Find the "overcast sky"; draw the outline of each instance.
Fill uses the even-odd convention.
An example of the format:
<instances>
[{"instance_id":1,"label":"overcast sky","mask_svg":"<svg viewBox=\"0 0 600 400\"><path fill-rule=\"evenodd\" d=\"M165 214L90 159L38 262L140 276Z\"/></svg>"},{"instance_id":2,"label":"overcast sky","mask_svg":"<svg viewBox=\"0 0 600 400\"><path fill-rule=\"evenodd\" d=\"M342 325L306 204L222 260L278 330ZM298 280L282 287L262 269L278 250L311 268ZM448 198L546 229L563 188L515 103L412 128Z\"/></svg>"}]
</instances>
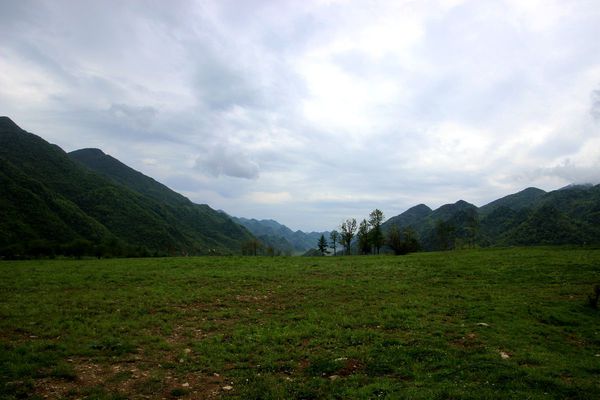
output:
<instances>
[{"instance_id":1,"label":"overcast sky","mask_svg":"<svg viewBox=\"0 0 600 400\"><path fill-rule=\"evenodd\" d=\"M480 205L533 185L549 191L573 182L600 182L600 0L415 1L158 1L6 1L0 1L0 115L7 115L22 127L69 151L85 147L97 147L192 199L237 216L275 219L297 230L331 230L347 217L363 218L376 207L390 218L421 202L433 208L462 199Z\"/></svg>"}]
</instances>

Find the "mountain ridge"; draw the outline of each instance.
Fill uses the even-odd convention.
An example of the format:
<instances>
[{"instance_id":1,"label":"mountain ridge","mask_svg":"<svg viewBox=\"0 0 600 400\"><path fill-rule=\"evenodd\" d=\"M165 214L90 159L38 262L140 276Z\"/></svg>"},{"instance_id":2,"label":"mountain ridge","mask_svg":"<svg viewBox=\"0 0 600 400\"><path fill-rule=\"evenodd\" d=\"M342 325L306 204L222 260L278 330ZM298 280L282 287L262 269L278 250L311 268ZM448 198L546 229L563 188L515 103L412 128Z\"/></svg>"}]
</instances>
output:
<instances>
[{"instance_id":1,"label":"mountain ridge","mask_svg":"<svg viewBox=\"0 0 600 400\"><path fill-rule=\"evenodd\" d=\"M183 206L176 206L152 197L138 187L133 189L118 182L106 174L98 173L72 158L58 146L49 143L40 137L22 129L8 117L0 118L0 182L5 189L0 193L0 200L5 216L0 222L0 251L15 253L31 252L30 247L51 247L54 252L64 252L64 246L69 243L86 243L87 251L100 252L101 247L127 247L130 254L209 254L215 252L225 254L239 253L243 242L253 237L248 231L205 205L195 205L191 202ZM145 177L144 183L153 182L149 189L171 190L112 158L110 162L128 173ZM183 204L187 201L183 196L170 194ZM106 156L102 151L90 151L96 156Z\"/></svg>"}]
</instances>

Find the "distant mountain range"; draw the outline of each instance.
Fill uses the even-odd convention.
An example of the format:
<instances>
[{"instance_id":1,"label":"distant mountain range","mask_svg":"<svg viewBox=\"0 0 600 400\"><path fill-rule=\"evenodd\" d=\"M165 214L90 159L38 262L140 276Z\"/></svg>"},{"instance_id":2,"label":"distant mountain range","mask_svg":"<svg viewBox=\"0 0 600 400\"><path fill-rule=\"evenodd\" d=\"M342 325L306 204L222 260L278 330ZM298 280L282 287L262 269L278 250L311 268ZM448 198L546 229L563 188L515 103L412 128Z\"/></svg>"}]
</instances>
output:
<instances>
[{"instance_id":1,"label":"distant mountain range","mask_svg":"<svg viewBox=\"0 0 600 400\"><path fill-rule=\"evenodd\" d=\"M520 192L503 197L479 208L474 205L461 200L453 204L446 204L435 210L421 204L387 220L382 226L383 230L387 231L394 225L402 229L409 228L416 233L424 250L438 250L447 246L449 241L451 247L477 246L544 245L577 244L600 244L600 185L570 185L561 189L549 192L534 188L528 188Z\"/></svg>"},{"instance_id":2,"label":"distant mountain range","mask_svg":"<svg viewBox=\"0 0 600 400\"><path fill-rule=\"evenodd\" d=\"M248 231L223 214L205 205L196 204L163 185L96 149L84 149L68 154L57 146L21 129L7 117L0 117L0 206L3 215L0 221L0 252L4 254L69 253L88 253L92 252L126 255L234 254L239 253L243 243L254 237Z\"/></svg>"},{"instance_id":3,"label":"distant mountain range","mask_svg":"<svg viewBox=\"0 0 600 400\"><path fill-rule=\"evenodd\" d=\"M316 248L319 238L323 235L329 240L329 232L312 232L306 233L299 230L293 231L288 227L270 219L266 220L261 220L233 217L231 218L236 222L245 227L262 242L267 246L270 246L289 254L303 254L308 250Z\"/></svg>"},{"instance_id":4,"label":"distant mountain range","mask_svg":"<svg viewBox=\"0 0 600 400\"><path fill-rule=\"evenodd\" d=\"M231 217L206 205L196 204L153 179L129 167L98 149L82 149L67 154L59 147L23 130L7 117L0 118L0 256L29 256L59 254L74 255L90 254L114 256L204 254L239 254L245 245L258 239L267 247L284 254L302 254L315 248L322 233L329 240L329 232L310 232L294 231L276 221ZM387 233L392 226L413 231L425 251L460 247L563 244L600 244L600 185L570 185L550 193L533 187L501 198L479 208L463 200L433 210L423 203L383 222L382 230Z\"/></svg>"}]
</instances>

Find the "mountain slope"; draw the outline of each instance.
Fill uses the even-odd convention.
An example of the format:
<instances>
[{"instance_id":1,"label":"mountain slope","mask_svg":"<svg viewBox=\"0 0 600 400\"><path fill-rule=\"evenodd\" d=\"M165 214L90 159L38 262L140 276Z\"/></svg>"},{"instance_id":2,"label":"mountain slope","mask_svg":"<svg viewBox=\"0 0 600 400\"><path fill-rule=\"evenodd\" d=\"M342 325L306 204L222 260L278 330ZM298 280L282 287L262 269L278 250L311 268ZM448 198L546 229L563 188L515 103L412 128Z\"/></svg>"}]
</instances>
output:
<instances>
[{"instance_id":1,"label":"mountain slope","mask_svg":"<svg viewBox=\"0 0 600 400\"><path fill-rule=\"evenodd\" d=\"M431 214L432 210L427 206L423 204L419 204L394 217L390 218L382 224L382 230L387 231L391 225L394 225L405 228L408 227L414 227L423 222L426 217Z\"/></svg>"},{"instance_id":2,"label":"mountain slope","mask_svg":"<svg viewBox=\"0 0 600 400\"><path fill-rule=\"evenodd\" d=\"M382 225L386 231L393 223L401 228L411 227L417 234L423 248L427 250L476 245L487 246L566 244L600 244L600 185L570 185L562 189L546 192L536 188L529 188L494 201L480 208L463 201L444 205L437 209L428 212L429 208L423 205L416 206L397 216L391 218Z\"/></svg>"},{"instance_id":3,"label":"mountain slope","mask_svg":"<svg viewBox=\"0 0 600 400\"><path fill-rule=\"evenodd\" d=\"M531 208L547 193L539 188L529 187L519 192L501 198L491 202L479 208L480 215L485 216L489 214L499 207L506 207L514 211L518 211L524 208Z\"/></svg>"},{"instance_id":4,"label":"mountain slope","mask_svg":"<svg viewBox=\"0 0 600 400\"><path fill-rule=\"evenodd\" d=\"M250 237L249 233L230 221L222 221L223 227L210 220L192 218L195 229L189 229L190 223L181 220L184 213L197 217L198 213L183 210L181 214L175 214L169 204L130 189L89 169L82 164L73 160L59 147L48 143L39 137L21 129L7 117L0 117L0 160L2 164L1 182L8 188L0 193L0 202L10 214L0 222L2 232L19 232L14 234L3 233L0 237L0 249L23 245L39 239L58 247L69 241L86 240L98 245L118 241L125 245L146 248L151 251L169 254L191 253L202 254L215 250L224 253L238 252L241 247L241 241ZM222 227L231 228L233 233L224 231Z\"/></svg>"},{"instance_id":5,"label":"mountain slope","mask_svg":"<svg viewBox=\"0 0 600 400\"><path fill-rule=\"evenodd\" d=\"M250 239L251 235L248 231L221 212L214 210L207 205L201 205L193 203L185 197L153 179L133 169L98 149L82 149L69 153L69 157L112 181L153 200L161 205L160 212L162 217L171 224L177 226L185 235L202 238L205 242L217 247L225 245L232 250L240 249L242 242Z\"/></svg>"},{"instance_id":6,"label":"mountain slope","mask_svg":"<svg viewBox=\"0 0 600 400\"><path fill-rule=\"evenodd\" d=\"M231 217L234 221L245 227L254 235L267 244L272 244L279 243L279 249L284 251L289 249L288 244L291 246L291 250L296 253L304 253L307 249L316 248L318 241L322 234L329 240L329 232L311 232L307 233L299 230L294 232L288 227L273 220L263 220L249 219L241 217Z\"/></svg>"}]
</instances>

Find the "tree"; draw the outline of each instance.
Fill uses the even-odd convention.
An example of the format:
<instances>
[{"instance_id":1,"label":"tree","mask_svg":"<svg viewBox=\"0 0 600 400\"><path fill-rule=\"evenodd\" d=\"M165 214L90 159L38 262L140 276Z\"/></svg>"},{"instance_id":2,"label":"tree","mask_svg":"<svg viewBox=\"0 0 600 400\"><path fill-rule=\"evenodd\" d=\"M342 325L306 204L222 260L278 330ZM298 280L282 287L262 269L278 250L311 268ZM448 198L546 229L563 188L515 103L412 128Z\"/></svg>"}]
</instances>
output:
<instances>
[{"instance_id":1,"label":"tree","mask_svg":"<svg viewBox=\"0 0 600 400\"><path fill-rule=\"evenodd\" d=\"M351 247L351 243L354 236L357 228L357 224L356 219L352 218L343 222L340 227L341 235L341 239L342 243L345 248L345 254L350 254Z\"/></svg>"},{"instance_id":2,"label":"tree","mask_svg":"<svg viewBox=\"0 0 600 400\"><path fill-rule=\"evenodd\" d=\"M256 238L252 238L242 244L242 254L245 255L257 256L260 250L264 247L262 243L257 239Z\"/></svg>"},{"instance_id":3,"label":"tree","mask_svg":"<svg viewBox=\"0 0 600 400\"><path fill-rule=\"evenodd\" d=\"M395 255L402 255L407 254L411 252L415 252L419 250L420 246L416 237L416 234L413 229L409 228L405 228L401 234L399 227L393 224L388 231L386 243L393 250Z\"/></svg>"},{"instance_id":4,"label":"tree","mask_svg":"<svg viewBox=\"0 0 600 400\"><path fill-rule=\"evenodd\" d=\"M330 251L327 250L328 244L323 234L322 234L318 242L318 249L322 256L323 256Z\"/></svg>"},{"instance_id":5,"label":"tree","mask_svg":"<svg viewBox=\"0 0 600 400\"><path fill-rule=\"evenodd\" d=\"M364 254L368 254L370 251L369 228L369 223L364 218L359 225L357 236L358 238L358 245L360 253Z\"/></svg>"},{"instance_id":6,"label":"tree","mask_svg":"<svg viewBox=\"0 0 600 400\"><path fill-rule=\"evenodd\" d=\"M369 224L371 227L371 241L375 250L375 254L379 254L380 250L384 243L384 236L381 229L381 225L383 221L384 217L383 212L378 209L374 209L369 215Z\"/></svg>"},{"instance_id":7,"label":"tree","mask_svg":"<svg viewBox=\"0 0 600 400\"><path fill-rule=\"evenodd\" d=\"M335 230L334 230L330 233L331 247L332 247L334 252L334 256L336 256L336 246L338 242L339 238L339 233Z\"/></svg>"},{"instance_id":8,"label":"tree","mask_svg":"<svg viewBox=\"0 0 600 400\"><path fill-rule=\"evenodd\" d=\"M388 231L387 238L387 245L393 250L395 255L399 255L402 254L403 245L401 235L398 226L392 225Z\"/></svg>"}]
</instances>

